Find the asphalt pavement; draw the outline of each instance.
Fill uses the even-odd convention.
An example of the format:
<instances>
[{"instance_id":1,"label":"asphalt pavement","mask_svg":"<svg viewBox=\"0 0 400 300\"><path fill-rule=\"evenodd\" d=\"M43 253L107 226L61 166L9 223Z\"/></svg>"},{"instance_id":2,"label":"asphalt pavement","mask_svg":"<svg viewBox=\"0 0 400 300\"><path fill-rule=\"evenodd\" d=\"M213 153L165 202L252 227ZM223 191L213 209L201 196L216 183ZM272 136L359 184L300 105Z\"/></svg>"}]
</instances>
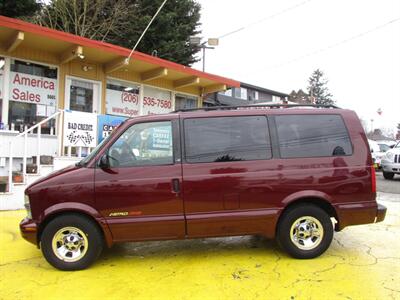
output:
<instances>
[{"instance_id":1,"label":"asphalt pavement","mask_svg":"<svg viewBox=\"0 0 400 300\"><path fill-rule=\"evenodd\" d=\"M376 172L377 186L377 191L380 192L388 193L392 194L400 194L400 175L395 175L393 179L391 180L387 180L383 178L382 172ZM400 195L399 195L398 199L400 202Z\"/></svg>"}]
</instances>

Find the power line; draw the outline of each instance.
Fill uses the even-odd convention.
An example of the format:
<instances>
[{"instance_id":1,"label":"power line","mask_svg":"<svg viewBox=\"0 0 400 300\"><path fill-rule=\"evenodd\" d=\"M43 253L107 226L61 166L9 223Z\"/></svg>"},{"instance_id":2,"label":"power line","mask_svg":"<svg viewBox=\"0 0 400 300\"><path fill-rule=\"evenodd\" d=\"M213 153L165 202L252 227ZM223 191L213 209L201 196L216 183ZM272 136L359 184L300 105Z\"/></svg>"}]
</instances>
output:
<instances>
[{"instance_id":1,"label":"power line","mask_svg":"<svg viewBox=\"0 0 400 300\"><path fill-rule=\"evenodd\" d=\"M234 30L221 35L217 38L220 39L232 35L246 29L250 27L279 16L297 8L306 4L312 1L313 0L306 0L297 4L286 8L273 14L250 23ZM161 54L160 57L166 57L167 55L185 53L183 52L188 51L188 49L184 48L179 50L173 51L169 51L171 52Z\"/></svg>"},{"instance_id":2,"label":"power line","mask_svg":"<svg viewBox=\"0 0 400 300\"><path fill-rule=\"evenodd\" d=\"M163 2L158 9L148 24L145 29L142 33L135 45L132 49L129 55L126 59L125 61L129 64L130 59L133 53L136 49L138 45L147 31L149 27L150 27L152 23L159 13L167 1L168 0L164 0Z\"/></svg>"},{"instance_id":3,"label":"power line","mask_svg":"<svg viewBox=\"0 0 400 300\"><path fill-rule=\"evenodd\" d=\"M298 61L311 56L324 52L337 47L341 45L357 39L374 32L394 23L400 20L400 17L399 17L383 24L377 26L373 28L358 34L340 41L323 48L313 51L285 62L280 63L275 65L268 66L260 69L255 70L257 71L266 70L278 68Z\"/></svg>"},{"instance_id":4,"label":"power line","mask_svg":"<svg viewBox=\"0 0 400 300\"><path fill-rule=\"evenodd\" d=\"M304 1L299 3L293 6L288 7L278 12L250 23L246 25L229 32L225 33L217 38L221 39L230 35L232 35L248 28L263 22L269 20L286 13L297 8L306 4L313 0L306 0Z\"/></svg>"}]
</instances>

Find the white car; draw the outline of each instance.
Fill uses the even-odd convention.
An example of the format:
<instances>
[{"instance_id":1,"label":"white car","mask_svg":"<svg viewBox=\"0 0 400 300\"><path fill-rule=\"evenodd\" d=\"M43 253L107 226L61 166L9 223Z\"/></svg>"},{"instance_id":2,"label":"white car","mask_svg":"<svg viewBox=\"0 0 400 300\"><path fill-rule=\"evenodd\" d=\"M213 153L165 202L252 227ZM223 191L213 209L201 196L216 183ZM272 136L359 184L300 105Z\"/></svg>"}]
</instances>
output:
<instances>
[{"instance_id":1,"label":"white car","mask_svg":"<svg viewBox=\"0 0 400 300\"><path fill-rule=\"evenodd\" d=\"M400 174L400 142L398 142L392 149L388 150L382 158L381 163L384 178L387 179L393 179L394 175L396 174Z\"/></svg>"},{"instance_id":2,"label":"white car","mask_svg":"<svg viewBox=\"0 0 400 300\"><path fill-rule=\"evenodd\" d=\"M384 147L381 146L376 141L368 139L369 146L370 148L371 154L373 161L377 168L380 168L381 162L382 157L385 155ZM382 147L382 149L380 148Z\"/></svg>"}]
</instances>

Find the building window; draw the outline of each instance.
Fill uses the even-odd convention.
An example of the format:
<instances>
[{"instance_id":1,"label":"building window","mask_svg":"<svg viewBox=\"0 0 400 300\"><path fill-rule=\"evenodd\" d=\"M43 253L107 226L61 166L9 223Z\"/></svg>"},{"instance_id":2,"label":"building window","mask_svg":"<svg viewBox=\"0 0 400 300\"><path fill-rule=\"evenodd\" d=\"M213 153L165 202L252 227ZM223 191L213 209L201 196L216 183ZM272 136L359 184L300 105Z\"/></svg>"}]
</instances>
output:
<instances>
[{"instance_id":1,"label":"building window","mask_svg":"<svg viewBox=\"0 0 400 300\"><path fill-rule=\"evenodd\" d=\"M268 159L272 157L271 146L266 116L245 116L243 117L225 117L203 118L193 118L184 120L185 148L185 154L187 162L192 163L237 161L256 160Z\"/></svg>"},{"instance_id":2,"label":"building window","mask_svg":"<svg viewBox=\"0 0 400 300\"><path fill-rule=\"evenodd\" d=\"M10 130L22 131L36 124L47 117L55 113L57 105L57 69L55 68L32 63L15 60L11 60L10 73L9 114L8 120ZM42 125L42 133L54 133L55 121L53 120Z\"/></svg>"},{"instance_id":3,"label":"building window","mask_svg":"<svg viewBox=\"0 0 400 300\"><path fill-rule=\"evenodd\" d=\"M154 114L159 114L171 112L173 108L172 100L170 91L168 91L147 86L145 86L143 93L144 94L143 99L143 115Z\"/></svg>"},{"instance_id":4,"label":"building window","mask_svg":"<svg viewBox=\"0 0 400 300\"><path fill-rule=\"evenodd\" d=\"M248 92L246 88L235 88L235 98L246 100L248 99L247 96Z\"/></svg>"},{"instance_id":5,"label":"building window","mask_svg":"<svg viewBox=\"0 0 400 300\"><path fill-rule=\"evenodd\" d=\"M5 59L2 57L0 57L0 130L3 130L5 127L1 120L2 120L2 112L3 98L3 94L4 76L4 71Z\"/></svg>"},{"instance_id":6,"label":"building window","mask_svg":"<svg viewBox=\"0 0 400 300\"><path fill-rule=\"evenodd\" d=\"M129 117L139 116L140 107L139 98L140 86L132 84L118 81L114 80L107 80L106 97L106 114L113 115Z\"/></svg>"},{"instance_id":7,"label":"building window","mask_svg":"<svg viewBox=\"0 0 400 300\"><path fill-rule=\"evenodd\" d=\"M94 90L93 87L93 83L83 81L75 80L71 80L70 95L70 109L72 110L86 112L93 112L93 94Z\"/></svg>"},{"instance_id":8,"label":"building window","mask_svg":"<svg viewBox=\"0 0 400 300\"><path fill-rule=\"evenodd\" d=\"M188 109L197 108L197 104L198 100L197 97L193 96L189 96L180 94L176 94L175 97L175 110L184 109Z\"/></svg>"},{"instance_id":9,"label":"building window","mask_svg":"<svg viewBox=\"0 0 400 300\"><path fill-rule=\"evenodd\" d=\"M248 100L253 101L258 100L258 91L252 90L248 90Z\"/></svg>"}]
</instances>

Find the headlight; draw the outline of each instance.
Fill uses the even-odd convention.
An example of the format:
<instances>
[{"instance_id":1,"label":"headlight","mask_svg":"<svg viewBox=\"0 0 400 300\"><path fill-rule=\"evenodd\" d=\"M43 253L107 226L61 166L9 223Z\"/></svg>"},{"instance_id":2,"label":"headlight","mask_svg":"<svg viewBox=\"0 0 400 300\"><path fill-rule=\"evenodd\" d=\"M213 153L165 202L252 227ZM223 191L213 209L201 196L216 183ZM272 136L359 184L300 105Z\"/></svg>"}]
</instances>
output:
<instances>
[{"instance_id":1,"label":"headlight","mask_svg":"<svg viewBox=\"0 0 400 300\"><path fill-rule=\"evenodd\" d=\"M29 196L25 194L24 199L24 205L27 212L27 217L30 219L32 219L31 209L30 205Z\"/></svg>"},{"instance_id":2,"label":"headlight","mask_svg":"<svg viewBox=\"0 0 400 300\"><path fill-rule=\"evenodd\" d=\"M385 157L386 159L391 160L393 159L394 155L392 152L386 152Z\"/></svg>"}]
</instances>

